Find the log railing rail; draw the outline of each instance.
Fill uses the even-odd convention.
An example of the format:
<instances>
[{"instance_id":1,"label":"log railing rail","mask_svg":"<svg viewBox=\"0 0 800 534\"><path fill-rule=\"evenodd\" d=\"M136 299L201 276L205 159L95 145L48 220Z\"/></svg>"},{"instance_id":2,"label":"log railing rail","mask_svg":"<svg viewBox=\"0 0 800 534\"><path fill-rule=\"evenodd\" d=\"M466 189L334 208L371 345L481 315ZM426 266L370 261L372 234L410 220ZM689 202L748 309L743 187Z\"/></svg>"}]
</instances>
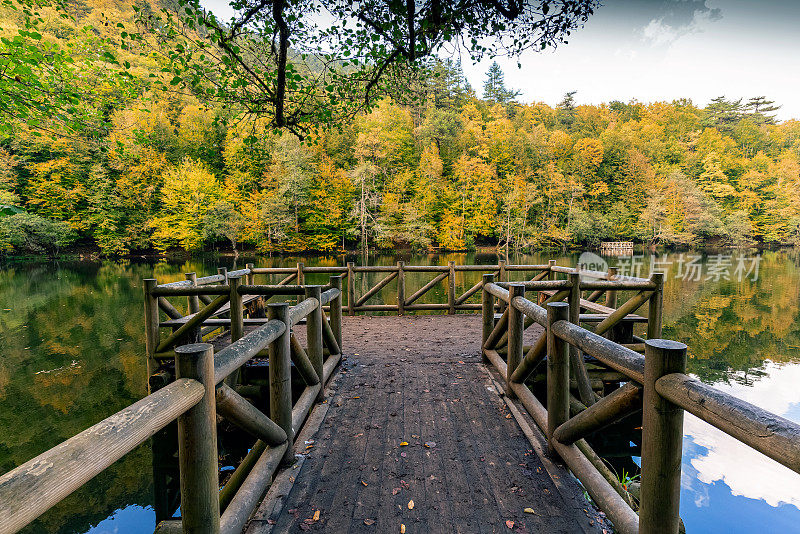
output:
<instances>
[{"instance_id":1,"label":"log railing rail","mask_svg":"<svg viewBox=\"0 0 800 534\"><path fill-rule=\"evenodd\" d=\"M603 282L580 282L574 275L569 281L569 290L635 290L636 294L599 321L587 321L571 308L591 305L591 299L571 299L567 302L553 302L552 296L542 299L545 291L565 299L568 285L537 282L503 284L494 282L491 273L483 276L483 358L494 366L506 382L506 395L520 401L546 437L550 452L565 463L580 481L594 501L610 518L617 532L624 534L678 533L680 524L679 507L683 413L687 411L796 472L800 473L800 425L715 389L685 374L687 346L682 343L661 339L661 276L656 273L648 280L620 280L610 284ZM583 438L641 410L642 416L641 488L636 511L636 501ZM621 387L597 399L590 405L579 402L572 391L581 392L577 384L572 387L570 377L576 377L572 355L576 351L591 356L609 370L621 374ZM640 343L616 343L613 330L645 302L649 302L647 340L641 339L644 355L634 350ZM546 357L546 405L539 400L525 382L530 372ZM524 351L521 339L526 325L534 323L544 327L543 343ZM526 298L526 290L539 290L540 305ZM506 304L507 311L496 319L497 300ZM507 340L504 347L497 347L504 334ZM551 271L575 274L557 267Z\"/></svg>"},{"instance_id":2,"label":"log railing rail","mask_svg":"<svg viewBox=\"0 0 800 534\"><path fill-rule=\"evenodd\" d=\"M401 260L394 265L374 266L359 266L349 261L346 266L326 266L308 267L301 263L294 267L255 268L249 265L246 270L251 276L258 275L286 276L278 285L285 286L290 282L309 274L321 274L340 275L347 281L347 288L342 290L347 296L344 305L350 315L360 312L397 312L401 315L407 311L445 311L451 315L459 311L477 311L482 308L478 298L469 303L471 298L478 295L483 285L481 278L460 295L456 291L456 278L459 273L493 274L497 282L505 283L512 273L522 273L533 276L527 282L538 282L563 274L579 272L585 277L599 278L593 282L587 281L585 289L592 289L594 294L586 298L595 301L607 291L629 289L618 285L609 285L609 278L615 270L611 269L607 272L589 271L578 271L573 268L557 266L554 261L542 265L512 264L501 260L496 264L474 265L457 265L452 260L446 265L409 265ZM446 302L418 303L419 299L441 283L446 283ZM429 273L434 276L418 288L408 287L405 273ZM359 295L357 278L366 274L385 274ZM388 287L396 288L395 301L378 304L368 303ZM646 279L625 278L631 289L658 289ZM216 284L222 280L218 275L198 279L198 285ZM167 285L179 284L181 288L189 286L182 281ZM215 289L210 289L208 294L214 294ZM557 283L552 287L561 287Z\"/></svg>"},{"instance_id":3,"label":"log railing rail","mask_svg":"<svg viewBox=\"0 0 800 534\"><path fill-rule=\"evenodd\" d=\"M293 459L293 439L302 427L341 358L341 325L342 309L341 278L333 276L327 286L255 286L250 265L248 269L198 278L191 272L184 281L160 285L153 279L144 280L146 332L150 395L0 477L0 534L17 532L123 456L177 420L181 519L161 521L156 532L240 533L278 469ZM217 419L218 415L252 436L254 444L220 491L217 440ZM236 378L241 367L256 356L269 358L269 413L264 413L240 393ZM202 342L203 328L229 328L231 343L215 353L213 344ZM298 296L303 298L292 307L286 301L268 304L267 317L263 317L263 300L275 296ZM298 398L293 398L291 366L295 366L305 386ZM186 297L188 314L184 317L167 297ZM292 332L300 324L305 322L307 345L304 349ZM229 303L224 318L217 318L223 305ZM165 364L174 361L174 378ZM171 333L162 339L160 329L172 329ZM160 322L159 307L169 319ZM245 325L255 326L246 332Z\"/></svg>"}]
</instances>

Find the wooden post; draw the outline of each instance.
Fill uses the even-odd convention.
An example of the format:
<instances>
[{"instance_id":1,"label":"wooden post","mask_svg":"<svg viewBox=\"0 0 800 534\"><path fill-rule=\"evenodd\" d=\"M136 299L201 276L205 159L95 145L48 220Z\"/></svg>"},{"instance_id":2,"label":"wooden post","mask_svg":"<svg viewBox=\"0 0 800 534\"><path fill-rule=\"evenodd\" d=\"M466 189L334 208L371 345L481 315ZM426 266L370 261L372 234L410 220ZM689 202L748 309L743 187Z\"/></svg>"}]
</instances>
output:
<instances>
[{"instance_id":1,"label":"wooden post","mask_svg":"<svg viewBox=\"0 0 800 534\"><path fill-rule=\"evenodd\" d=\"M555 449L552 440L555 429L569 419L569 375L570 351L569 344L554 334L551 327L555 322L563 320L569 321L570 305L563 302L556 302L547 304L547 318L548 322L547 337L547 435L550 454L555 455Z\"/></svg>"},{"instance_id":2,"label":"wooden post","mask_svg":"<svg viewBox=\"0 0 800 534\"><path fill-rule=\"evenodd\" d=\"M506 269L506 260L498 260L499 267L499 271L498 282L506 282L506 276L507 278ZM500 312L505 312L507 305L504 301L500 300L498 303Z\"/></svg>"},{"instance_id":3,"label":"wooden post","mask_svg":"<svg viewBox=\"0 0 800 534\"><path fill-rule=\"evenodd\" d=\"M448 313L451 315L455 314L455 298L456 300L455 291L455 261L449 261L448 294Z\"/></svg>"},{"instance_id":4,"label":"wooden post","mask_svg":"<svg viewBox=\"0 0 800 534\"><path fill-rule=\"evenodd\" d=\"M298 261L297 266L297 284L300 285L305 285L304 272L304 263Z\"/></svg>"},{"instance_id":5,"label":"wooden post","mask_svg":"<svg viewBox=\"0 0 800 534\"><path fill-rule=\"evenodd\" d=\"M397 261L398 271L397 293L398 309L398 313L401 317L404 315L405 289L405 280L404 261Z\"/></svg>"},{"instance_id":6,"label":"wooden post","mask_svg":"<svg viewBox=\"0 0 800 534\"><path fill-rule=\"evenodd\" d=\"M324 359L323 354L323 334L321 298L321 286L315 285L305 287L305 298L315 298L320 304L306 317L307 341L308 355L318 376L322 380ZM317 396L317 400L320 401L324 399L323 388L321 387Z\"/></svg>"},{"instance_id":7,"label":"wooden post","mask_svg":"<svg viewBox=\"0 0 800 534\"><path fill-rule=\"evenodd\" d=\"M255 267L256 266L252 263L247 263L245 268L249 271L250 271L246 276L246 284L249 285L255 285L255 275L252 271Z\"/></svg>"},{"instance_id":8,"label":"wooden post","mask_svg":"<svg viewBox=\"0 0 800 534\"><path fill-rule=\"evenodd\" d=\"M330 276L330 286L335 289L339 289L339 296L330 301L330 325L341 351L342 349L342 279L342 275Z\"/></svg>"},{"instance_id":9,"label":"wooden post","mask_svg":"<svg viewBox=\"0 0 800 534\"><path fill-rule=\"evenodd\" d=\"M158 298L151 293L158 284L156 279L143 279L144 295L145 337L147 361L147 374L148 378L155 373L159 365L154 356L160 340L159 329L159 318ZM148 393L152 392L148 383Z\"/></svg>"},{"instance_id":10,"label":"wooden post","mask_svg":"<svg viewBox=\"0 0 800 534\"><path fill-rule=\"evenodd\" d=\"M486 285L494 282L494 274L490 273L482 275L483 286L482 295L482 330L481 353L482 361L485 363L490 362L483 352L483 348L494 327L494 296L485 289Z\"/></svg>"},{"instance_id":11,"label":"wooden post","mask_svg":"<svg viewBox=\"0 0 800 534\"><path fill-rule=\"evenodd\" d=\"M178 444L180 469L181 513L183 532L217 534L220 530L220 521L217 438L216 431L216 412L213 345L209 344L197 343L176 348L176 374L178 378L188 378L196 380L205 386L205 392L201 401L178 418Z\"/></svg>"},{"instance_id":12,"label":"wooden post","mask_svg":"<svg viewBox=\"0 0 800 534\"><path fill-rule=\"evenodd\" d=\"M291 332L288 303L270 303L268 307L268 319L273 320L279 320L286 325L285 332L269 345L269 363L270 419L283 429L287 436L287 448L283 458L283 463L291 463L293 459L293 444L294 436L292 426L291 356L290 342Z\"/></svg>"},{"instance_id":13,"label":"wooden post","mask_svg":"<svg viewBox=\"0 0 800 534\"><path fill-rule=\"evenodd\" d=\"M578 389L580 400L587 406L593 405L595 401L595 396L584 364L582 352L575 346L570 345L569 348L571 367L571 372L574 376L577 382ZM579 272L569 273L569 278L571 286L568 300L569 304L569 322L574 324L580 326L580 300L581 296L580 283L580 276Z\"/></svg>"},{"instance_id":14,"label":"wooden post","mask_svg":"<svg viewBox=\"0 0 800 534\"><path fill-rule=\"evenodd\" d=\"M663 291L664 273L660 272L655 272L650 274L650 281L656 284L657 287L649 299L649 305L647 329L647 335L648 339L656 339L661 338L662 332L662 319Z\"/></svg>"},{"instance_id":15,"label":"wooden post","mask_svg":"<svg viewBox=\"0 0 800 534\"><path fill-rule=\"evenodd\" d=\"M235 342L243 337L244 323L242 296L239 292L238 289L241 284L241 280L240 276L230 276L228 280L230 287L230 305L231 329L231 342Z\"/></svg>"},{"instance_id":16,"label":"wooden post","mask_svg":"<svg viewBox=\"0 0 800 534\"><path fill-rule=\"evenodd\" d=\"M617 290L606 290L605 305L611 308L616 308L617 300ZM608 272L608 279L612 280L617 277L618 271L618 267L609 267Z\"/></svg>"},{"instance_id":17,"label":"wooden post","mask_svg":"<svg viewBox=\"0 0 800 534\"><path fill-rule=\"evenodd\" d=\"M241 284L241 280L240 276L229 276L228 280L230 288L230 302L231 335L231 343L235 342L243 337L244 333L244 323L243 302L242 295L239 294L238 289ZM240 368L225 377L225 383L232 387L238 383L240 378Z\"/></svg>"},{"instance_id":18,"label":"wooden post","mask_svg":"<svg viewBox=\"0 0 800 534\"><path fill-rule=\"evenodd\" d=\"M355 293L354 270L354 262L347 262L347 274L348 296L348 313L351 317L354 315Z\"/></svg>"},{"instance_id":19,"label":"wooden post","mask_svg":"<svg viewBox=\"0 0 800 534\"><path fill-rule=\"evenodd\" d=\"M556 273L552 269L556 264L556 260L548 260L548 267L549 271L546 278L549 280L556 280ZM537 301L540 306L544 305L545 301L547 300L547 296L541 292L538 292L538 296Z\"/></svg>"},{"instance_id":20,"label":"wooden post","mask_svg":"<svg viewBox=\"0 0 800 534\"><path fill-rule=\"evenodd\" d=\"M194 295L195 296L188 296L187 299L188 313L193 314L199 312L200 308L200 302L198 296ZM190 272L185 274L185 278L190 282L191 287L196 287L197 285L196 281L197 277L195 272Z\"/></svg>"},{"instance_id":21,"label":"wooden post","mask_svg":"<svg viewBox=\"0 0 800 534\"><path fill-rule=\"evenodd\" d=\"M640 523L639 532L643 534L676 534L679 530L679 511L682 443L683 409L666 400L657 393L655 383L662 376L673 373L684 373L686 366L686 344L660 339L648 339L645 343L645 359L642 425L642 433Z\"/></svg>"},{"instance_id":22,"label":"wooden post","mask_svg":"<svg viewBox=\"0 0 800 534\"><path fill-rule=\"evenodd\" d=\"M509 284L508 329L508 346L507 363L506 386L506 395L512 398L516 397L511 386L511 377L514 371L521 361L523 356L523 336L524 328L523 324L524 318L523 314L513 304L513 299L518 296L524 297L525 293L525 286L522 284Z\"/></svg>"},{"instance_id":23,"label":"wooden post","mask_svg":"<svg viewBox=\"0 0 800 534\"><path fill-rule=\"evenodd\" d=\"M200 298L196 295L191 295L187 297L188 314L197 314L200 310ZM202 326L198 324L198 327L188 334L186 338L186 343L198 343L202 342ZM185 273L186 281L187 279L192 287L197 287L197 277L195 272L188 273Z\"/></svg>"},{"instance_id":24,"label":"wooden post","mask_svg":"<svg viewBox=\"0 0 800 534\"><path fill-rule=\"evenodd\" d=\"M228 281L227 267L219 267L217 270L219 275L223 276L223 281L221 282L223 285L227 285Z\"/></svg>"}]
</instances>

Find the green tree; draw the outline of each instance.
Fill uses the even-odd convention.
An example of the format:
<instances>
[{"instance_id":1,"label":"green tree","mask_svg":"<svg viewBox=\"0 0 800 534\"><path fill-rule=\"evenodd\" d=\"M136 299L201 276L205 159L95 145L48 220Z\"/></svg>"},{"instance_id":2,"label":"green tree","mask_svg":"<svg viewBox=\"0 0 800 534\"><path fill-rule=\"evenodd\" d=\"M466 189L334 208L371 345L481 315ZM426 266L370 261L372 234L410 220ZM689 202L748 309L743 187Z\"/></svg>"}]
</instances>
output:
<instances>
[{"instance_id":1,"label":"green tree","mask_svg":"<svg viewBox=\"0 0 800 534\"><path fill-rule=\"evenodd\" d=\"M507 104L515 100L522 92L518 90L511 90L506 88L504 80L504 74L499 64L495 60L489 68L486 74L486 78L483 88L483 98L491 103Z\"/></svg>"}]
</instances>

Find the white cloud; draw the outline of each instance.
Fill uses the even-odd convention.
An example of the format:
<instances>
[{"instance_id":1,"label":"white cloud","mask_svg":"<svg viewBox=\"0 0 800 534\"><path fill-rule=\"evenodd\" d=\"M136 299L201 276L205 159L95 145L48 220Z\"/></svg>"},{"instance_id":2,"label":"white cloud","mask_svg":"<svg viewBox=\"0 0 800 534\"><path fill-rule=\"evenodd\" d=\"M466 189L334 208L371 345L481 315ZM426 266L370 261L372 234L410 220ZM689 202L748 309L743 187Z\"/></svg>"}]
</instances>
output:
<instances>
[{"instance_id":1,"label":"white cloud","mask_svg":"<svg viewBox=\"0 0 800 534\"><path fill-rule=\"evenodd\" d=\"M648 41L655 45L660 45L669 44L675 41L679 36L678 32L671 26L663 22L663 19L653 19L642 29L643 40Z\"/></svg>"},{"instance_id":2,"label":"white cloud","mask_svg":"<svg viewBox=\"0 0 800 534\"><path fill-rule=\"evenodd\" d=\"M707 452L690 460L691 467L697 470L697 478L706 485L720 480L730 487L733 495L762 500L776 508L781 502L800 507L800 475L772 460L730 436L687 413L684 424L684 435L698 446L705 448ZM756 382L752 387L739 384L720 384L715 387L784 417L798 402L797 385L800 381L800 365L784 365L768 364L765 369L769 375ZM702 493L701 487L691 486L699 490L694 497L696 502L701 504L707 501L707 496Z\"/></svg>"}]
</instances>

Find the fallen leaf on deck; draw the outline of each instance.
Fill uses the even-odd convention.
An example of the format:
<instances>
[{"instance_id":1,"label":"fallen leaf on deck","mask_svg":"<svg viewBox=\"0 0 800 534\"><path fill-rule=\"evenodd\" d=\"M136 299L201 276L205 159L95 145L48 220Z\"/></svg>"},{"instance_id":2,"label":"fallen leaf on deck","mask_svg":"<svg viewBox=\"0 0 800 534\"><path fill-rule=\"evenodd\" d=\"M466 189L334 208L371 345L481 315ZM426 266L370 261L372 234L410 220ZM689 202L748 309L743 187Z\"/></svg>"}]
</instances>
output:
<instances>
[{"instance_id":1,"label":"fallen leaf on deck","mask_svg":"<svg viewBox=\"0 0 800 534\"><path fill-rule=\"evenodd\" d=\"M301 523L299 526L300 529L304 531L307 531L311 529L311 527L309 524L305 523Z\"/></svg>"},{"instance_id":2,"label":"fallen leaf on deck","mask_svg":"<svg viewBox=\"0 0 800 534\"><path fill-rule=\"evenodd\" d=\"M400 446L408 446L408 442L404 441L400 443Z\"/></svg>"},{"instance_id":3,"label":"fallen leaf on deck","mask_svg":"<svg viewBox=\"0 0 800 534\"><path fill-rule=\"evenodd\" d=\"M400 486L392 489L392 495L397 495L401 490Z\"/></svg>"},{"instance_id":4,"label":"fallen leaf on deck","mask_svg":"<svg viewBox=\"0 0 800 534\"><path fill-rule=\"evenodd\" d=\"M513 529L515 524L514 521L510 520L505 521L506 525L509 529Z\"/></svg>"},{"instance_id":5,"label":"fallen leaf on deck","mask_svg":"<svg viewBox=\"0 0 800 534\"><path fill-rule=\"evenodd\" d=\"M313 521L319 521L320 517L320 510L316 510L313 516Z\"/></svg>"},{"instance_id":6,"label":"fallen leaf on deck","mask_svg":"<svg viewBox=\"0 0 800 534\"><path fill-rule=\"evenodd\" d=\"M404 458L407 457L407 453L403 452L402 453L401 451L400 456Z\"/></svg>"},{"instance_id":7,"label":"fallen leaf on deck","mask_svg":"<svg viewBox=\"0 0 800 534\"><path fill-rule=\"evenodd\" d=\"M426 442L425 442L424 446L428 448L432 448L436 446L436 442L430 441Z\"/></svg>"},{"instance_id":8,"label":"fallen leaf on deck","mask_svg":"<svg viewBox=\"0 0 800 534\"><path fill-rule=\"evenodd\" d=\"M362 479L361 484L366 487L367 486L369 485L364 481Z\"/></svg>"},{"instance_id":9,"label":"fallen leaf on deck","mask_svg":"<svg viewBox=\"0 0 800 534\"><path fill-rule=\"evenodd\" d=\"M414 501L412 500L410 500L407 505L409 510L413 509L414 507Z\"/></svg>"},{"instance_id":10,"label":"fallen leaf on deck","mask_svg":"<svg viewBox=\"0 0 800 534\"><path fill-rule=\"evenodd\" d=\"M532 514L536 514L535 510L532 508L528 507L523 510L525 513Z\"/></svg>"},{"instance_id":11,"label":"fallen leaf on deck","mask_svg":"<svg viewBox=\"0 0 800 534\"><path fill-rule=\"evenodd\" d=\"M404 524L401 524L400 527L400 534L405 534L406 530L406 528Z\"/></svg>"},{"instance_id":12,"label":"fallen leaf on deck","mask_svg":"<svg viewBox=\"0 0 800 534\"><path fill-rule=\"evenodd\" d=\"M375 522L375 520L368 518L366 519L364 519L364 524L368 526L370 526L374 524Z\"/></svg>"}]
</instances>

